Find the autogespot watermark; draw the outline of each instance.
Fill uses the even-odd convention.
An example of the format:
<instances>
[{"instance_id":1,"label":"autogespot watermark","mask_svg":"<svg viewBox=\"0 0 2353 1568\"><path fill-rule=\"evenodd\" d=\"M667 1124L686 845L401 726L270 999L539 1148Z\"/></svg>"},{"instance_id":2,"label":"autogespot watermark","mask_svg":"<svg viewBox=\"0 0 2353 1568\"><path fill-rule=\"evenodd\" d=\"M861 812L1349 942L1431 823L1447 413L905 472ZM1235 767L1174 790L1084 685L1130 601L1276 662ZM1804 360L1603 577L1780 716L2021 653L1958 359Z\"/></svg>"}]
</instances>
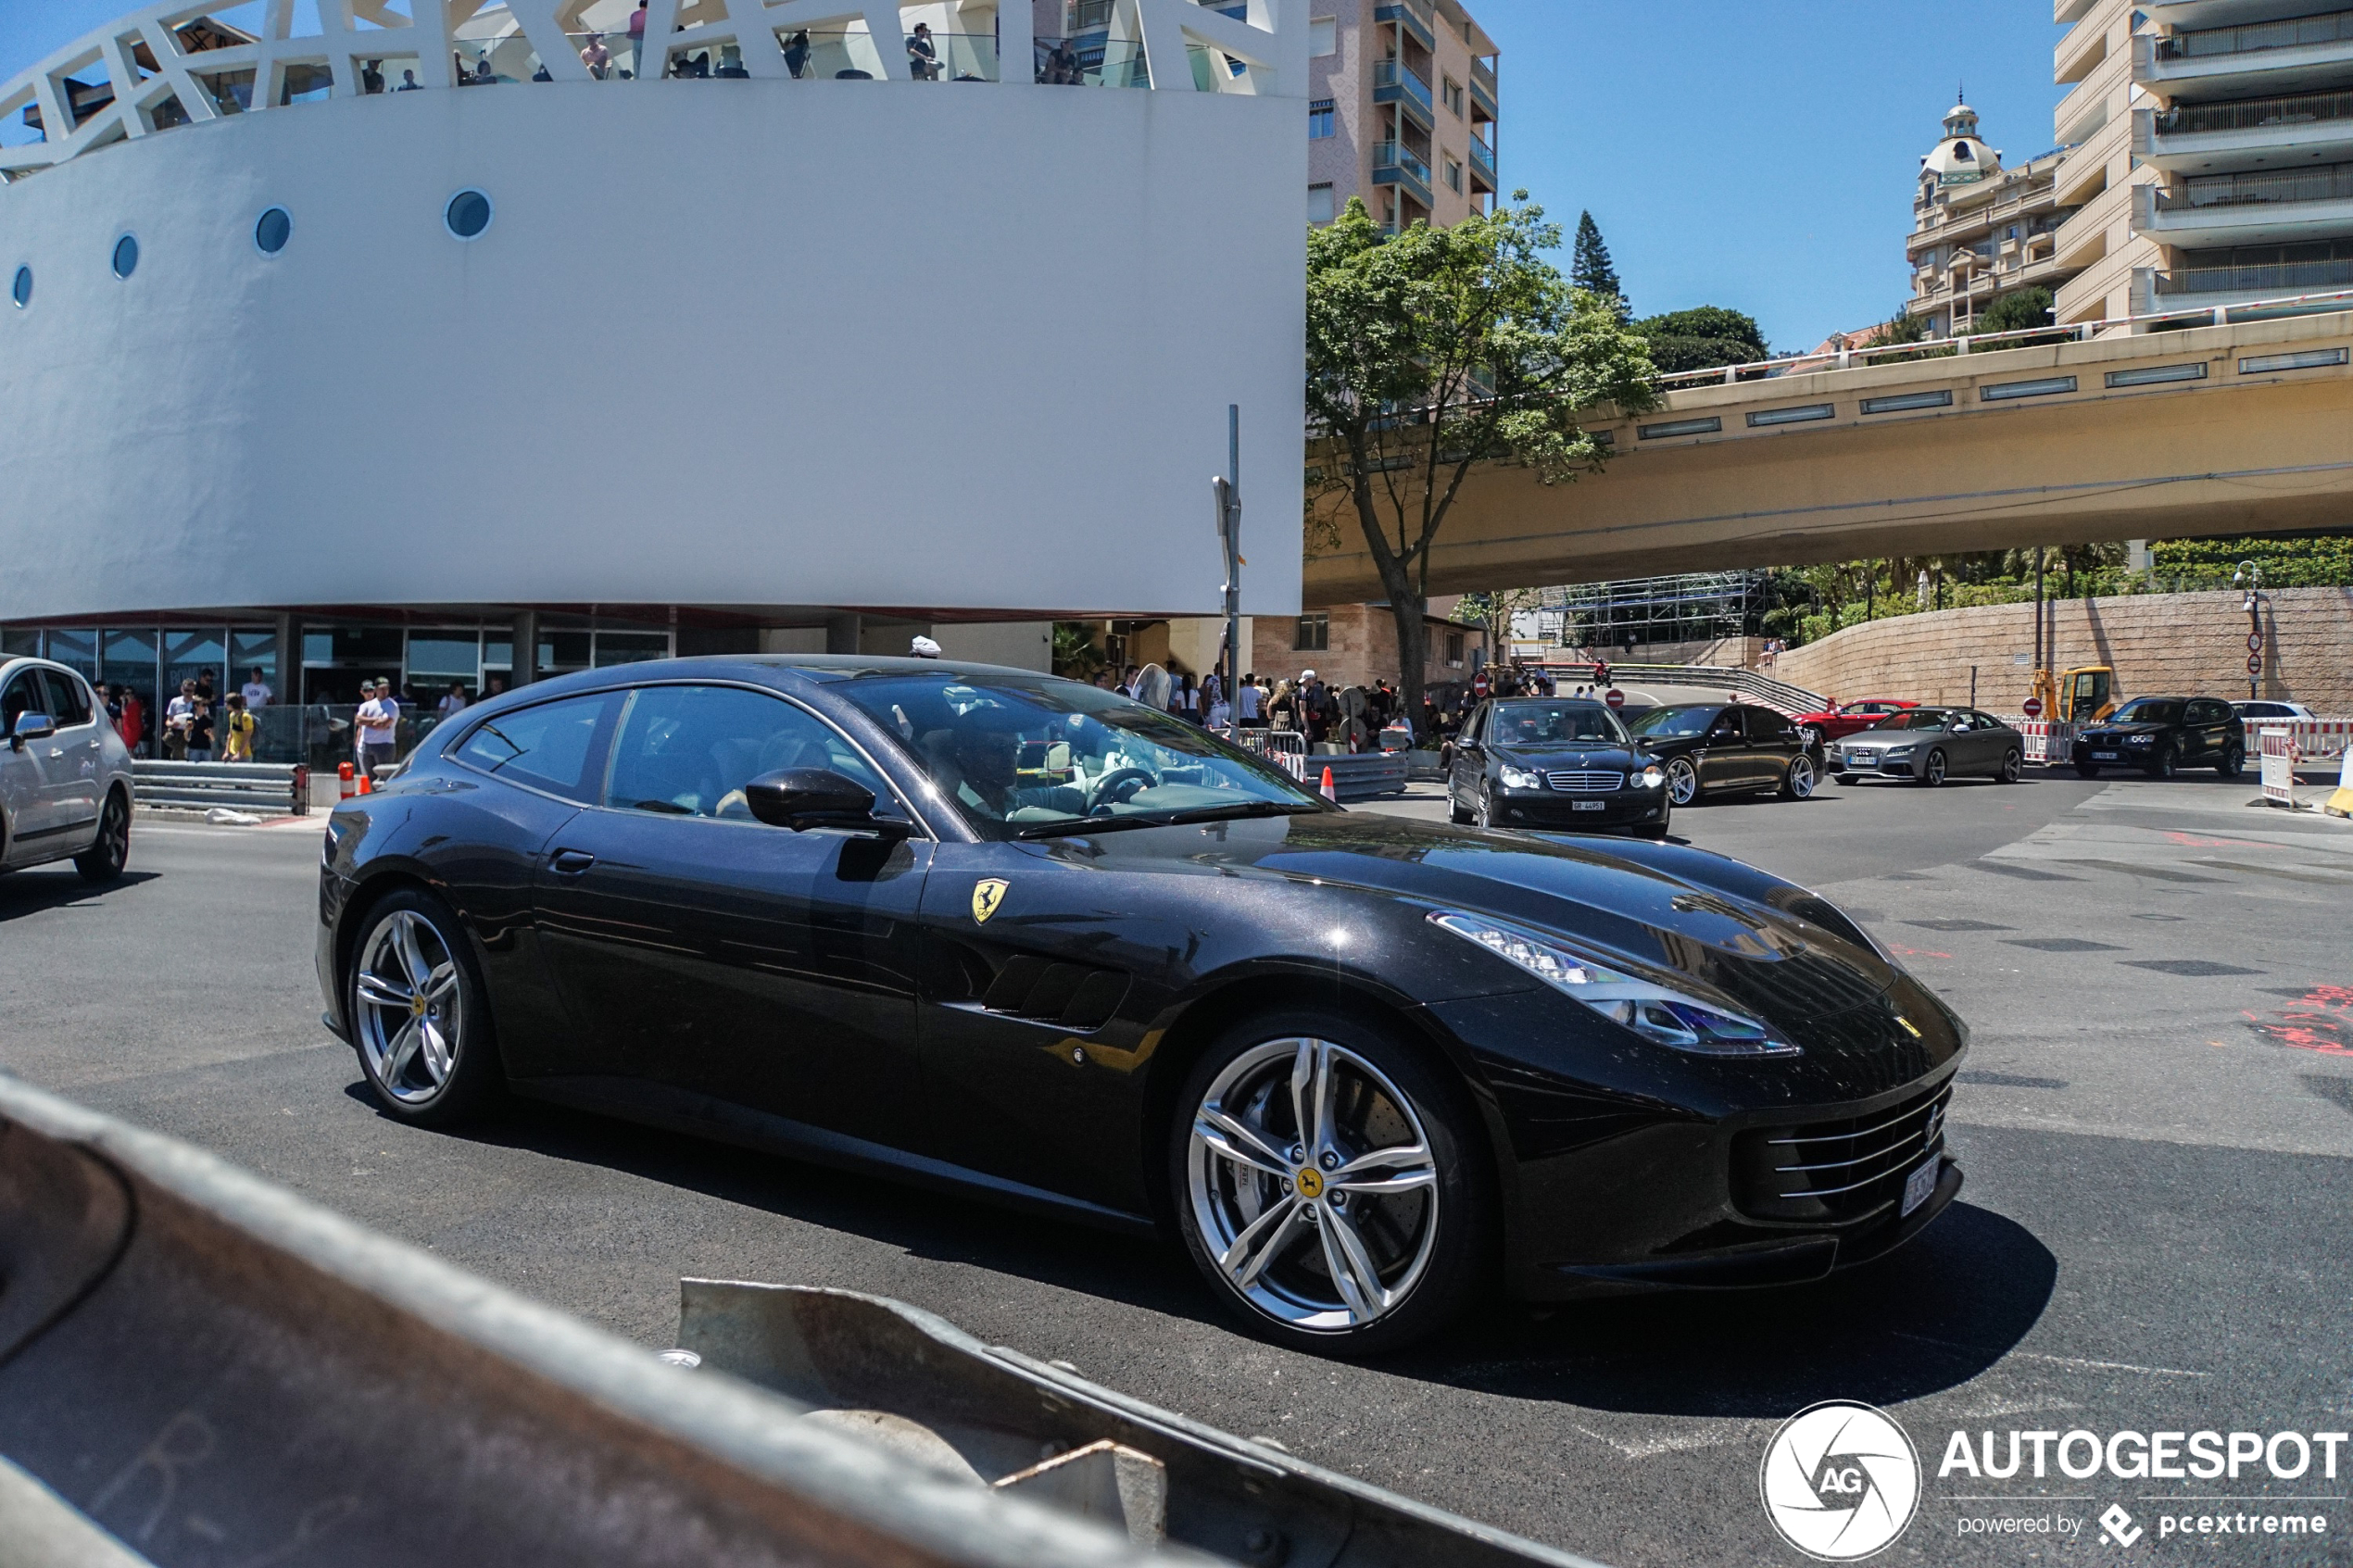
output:
<instances>
[{"instance_id":1,"label":"autogespot watermark","mask_svg":"<svg viewBox=\"0 0 2353 1568\"><path fill-rule=\"evenodd\" d=\"M1767 1515L1785 1541L1806 1555L1824 1562L1848 1562L1869 1557L1894 1542L1910 1524L1919 1499L1921 1465L1906 1434L1892 1418L1871 1406L1847 1401L1827 1401L1807 1408L1783 1424L1768 1444L1760 1467L1760 1494Z\"/></svg>"},{"instance_id":2,"label":"autogespot watermark","mask_svg":"<svg viewBox=\"0 0 2353 1568\"><path fill-rule=\"evenodd\" d=\"M2082 1540L2095 1524L2097 1542L2109 1550L2180 1539L2210 1543L2244 1537L2325 1538L2341 1526L2347 1497L2330 1488L2353 1436L2344 1432L2179 1430L1951 1432L1934 1477L1944 1492L1924 1500L1922 1467L1908 1436L1892 1417L1869 1405L1836 1399L1811 1406L1784 1422L1768 1445L1760 1468L1760 1494L1768 1519L1789 1545L1820 1562L1852 1562L1874 1555L1903 1537L1926 1500L1952 1507L1955 1537ZM2248 1486L2295 1482L2296 1495L2133 1491L2126 1499L1957 1492L1959 1486L2053 1480L2077 1482L2228 1482ZM2099 1512L2053 1505L2104 1503Z\"/></svg>"}]
</instances>

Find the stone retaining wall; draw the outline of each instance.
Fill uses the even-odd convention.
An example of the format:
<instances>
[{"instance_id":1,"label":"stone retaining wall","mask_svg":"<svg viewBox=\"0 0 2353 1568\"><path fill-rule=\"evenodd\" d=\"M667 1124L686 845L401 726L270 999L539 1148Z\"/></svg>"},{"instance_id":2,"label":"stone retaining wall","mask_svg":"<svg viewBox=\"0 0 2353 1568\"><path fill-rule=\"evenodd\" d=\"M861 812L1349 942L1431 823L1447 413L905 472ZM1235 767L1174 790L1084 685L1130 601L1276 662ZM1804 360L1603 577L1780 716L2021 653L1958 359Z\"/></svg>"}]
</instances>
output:
<instances>
[{"instance_id":1,"label":"stone retaining wall","mask_svg":"<svg viewBox=\"0 0 2353 1568\"><path fill-rule=\"evenodd\" d=\"M2034 638L2033 606L2022 603L1929 612L1865 623L1778 656L1768 672L1784 681L1844 700L1878 696L1956 703L1969 702L1974 668L1976 707L2015 716L2030 691ZM2045 602L2056 670L2103 663L2116 668L2118 695L2207 694L2244 699L2248 694L2245 661L2249 623L2240 593L2233 591ZM2353 715L2353 587L2270 591L2262 615L2266 643L2258 695L2298 699L2323 716Z\"/></svg>"}]
</instances>

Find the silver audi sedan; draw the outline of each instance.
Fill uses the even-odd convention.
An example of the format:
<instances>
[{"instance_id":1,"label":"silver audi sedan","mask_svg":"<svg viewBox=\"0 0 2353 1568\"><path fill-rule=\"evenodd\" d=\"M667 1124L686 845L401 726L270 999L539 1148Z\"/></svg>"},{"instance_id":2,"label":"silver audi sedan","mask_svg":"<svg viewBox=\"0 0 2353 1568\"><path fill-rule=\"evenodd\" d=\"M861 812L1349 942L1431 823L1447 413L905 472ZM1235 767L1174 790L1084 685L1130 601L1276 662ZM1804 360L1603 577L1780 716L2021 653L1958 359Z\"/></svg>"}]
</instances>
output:
<instances>
[{"instance_id":1,"label":"silver audi sedan","mask_svg":"<svg viewBox=\"0 0 2353 1568\"><path fill-rule=\"evenodd\" d=\"M127 859L133 795L132 758L87 682L74 671L45 660L20 658L0 660L0 872L70 859L85 879L103 884L119 876Z\"/></svg>"}]
</instances>

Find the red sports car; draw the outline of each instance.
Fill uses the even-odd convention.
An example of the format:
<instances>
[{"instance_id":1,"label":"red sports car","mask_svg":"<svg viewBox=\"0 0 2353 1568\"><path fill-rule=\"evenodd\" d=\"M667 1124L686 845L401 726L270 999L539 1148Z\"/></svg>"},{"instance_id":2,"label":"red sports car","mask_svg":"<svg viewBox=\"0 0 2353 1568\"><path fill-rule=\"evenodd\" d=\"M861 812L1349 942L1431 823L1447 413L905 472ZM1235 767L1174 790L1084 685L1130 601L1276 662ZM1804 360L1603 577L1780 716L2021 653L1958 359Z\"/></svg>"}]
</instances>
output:
<instances>
[{"instance_id":1,"label":"red sports car","mask_svg":"<svg viewBox=\"0 0 2353 1568\"><path fill-rule=\"evenodd\" d=\"M1793 722L1815 742L1835 741L1877 725L1892 714L1919 706L1915 701L1901 699L1860 699L1828 709L1795 716Z\"/></svg>"}]
</instances>

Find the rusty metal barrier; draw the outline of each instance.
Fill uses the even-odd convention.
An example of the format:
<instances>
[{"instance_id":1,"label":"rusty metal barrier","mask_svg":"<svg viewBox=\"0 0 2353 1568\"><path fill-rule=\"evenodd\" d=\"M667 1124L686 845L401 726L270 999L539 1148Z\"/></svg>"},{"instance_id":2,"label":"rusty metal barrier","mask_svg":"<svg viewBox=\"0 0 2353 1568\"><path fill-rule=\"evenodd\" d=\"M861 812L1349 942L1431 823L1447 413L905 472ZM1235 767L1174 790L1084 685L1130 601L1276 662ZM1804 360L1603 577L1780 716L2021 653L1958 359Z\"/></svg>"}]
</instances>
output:
<instances>
[{"instance_id":1,"label":"rusty metal barrier","mask_svg":"<svg viewBox=\"0 0 2353 1568\"><path fill-rule=\"evenodd\" d=\"M680 1349L657 1356L359 1226L189 1147L94 1113L0 1074L0 1563L386 1568L461 1564L1000 1564L1012 1568L1229 1562L1320 1568L1582 1563L1579 1560L1484 1527L1133 1400L1062 1368L978 1343L927 1312L849 1292L682 1281Z\"/></svg>"}]
</instances>

